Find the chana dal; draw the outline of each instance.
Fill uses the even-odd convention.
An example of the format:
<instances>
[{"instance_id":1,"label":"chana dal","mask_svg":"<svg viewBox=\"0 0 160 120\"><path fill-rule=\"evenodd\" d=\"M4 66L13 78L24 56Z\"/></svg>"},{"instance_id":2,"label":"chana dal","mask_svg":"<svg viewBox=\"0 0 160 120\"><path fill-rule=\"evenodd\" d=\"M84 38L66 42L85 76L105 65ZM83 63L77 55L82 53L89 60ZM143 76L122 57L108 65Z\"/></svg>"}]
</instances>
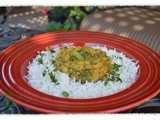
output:
<instances>
[{"instance_id":1,"label":"chana dal","mask_svg":"<svg viewBox=\"0 0 160 120\"><path fill-rule=\"evenodd\" d=\"M113 66L111 63L111 61L112 61L110 57L106 55L106 53L99 49L94 49L90 47L86 46L81 47L80 46L76 47L63 47L57 56L55 60L55 65L59 71L66 73L72 78L75 78L75 80L81 82L79 83L84 83L87 81L92 82L96 82L100 80L106 80L109 75L109 73Z\"/></svg>"}]
</instances>

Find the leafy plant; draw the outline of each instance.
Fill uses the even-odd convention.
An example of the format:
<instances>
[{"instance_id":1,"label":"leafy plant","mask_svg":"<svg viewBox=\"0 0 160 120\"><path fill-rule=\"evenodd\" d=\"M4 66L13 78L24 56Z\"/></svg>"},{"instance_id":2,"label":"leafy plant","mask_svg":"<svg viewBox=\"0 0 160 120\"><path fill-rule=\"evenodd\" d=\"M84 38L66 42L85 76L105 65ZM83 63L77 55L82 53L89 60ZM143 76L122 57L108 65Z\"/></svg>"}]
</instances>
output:
<instances>
[{"instance_id":1,"label":"leafy plant","mask_svg":"<svg viewBox=\"0 0 160 120\"><path fill-rule=\"evenodd\" d=\"M63 15L64 15L65 11L66 13L66 8L62 6L57 7L59 6L54 6L56 7L51 7L49 10L50 14L54 16Z\"/></svg>"},{"instance_id":2,"label":"leafy plant","mask_svg":"<svg viewBox=\"0 0 160 120\"><path fill-rule=\"evenodd\" d=\"M76 25L73 21L72 19L68 18L63 24L63 29L64 31L71 30L75 30L76 29Z\"/></svg>"},{"instance_id":3,"label":"leafy plant","mask_svg":"<svg viewBox=\"0 0 160 120\"><path fill-rule=\"evenodd\" d=\"M62 30L62 26L60 22L51 21L53 22L49 22L46 29L47 32L58 31L62 31L61 28Z\"/></svg>"},{"instance_id":4,"label":"leafy plant","mask_svg":"<svg viewBox=\"0 0 160 120\"><path fill-rule=\"evenodd\" d=\"M81 10L80 7L73 7L69 8L70 10L68 14L68 16L73 18L79 21L81 21L86 15L86 13Z\"/></svg>"},{"instance_id":5,"label":"leafy plant","mask_svg":"<svg viewBox=\"0 0 160 120\"><path fill-rule=\"evenodd\" d=\"M86 15L91 13L95 11L96 9L96 7L92 6L84 6L86 7L82 6L76 6L74 7L65 7L66 11L65 9L66 13L64 14L68 17L73 19L79 22L81 22Z\"/></svg>"},{"instance_id":6,"label":"leafy plant","mask_svg":"<svg viewBox=\"0 0 160 120\"><path fill-rule=\"evenodd\" d=\"M93 6L68 6L70 7L66 6L62 6L56 7L55 6L49 9L49 13L54 16L63 16L67 17L65 18L66 20L62 22L63 21L59 22L56 22L56 20L49 22L46 29L47 32L58 31L63 31L74 30L79 29L80 25L81 22L86 15L91 13L97 10L97 7Z\"/></svg>"},{"instance_id":7,"label":"leafy plant","mask_svg":"<svg viewBox=\"0 0 160 120\"><path fill-rule=\"evenodd\" d=\"M48 32L58 31L62 31L75 30L76 28L75 22L74 24L72 20L73 19L66 19L64 23L57 22L53 21L48 24L46 30Z\"/></svg>"}]
</instances>

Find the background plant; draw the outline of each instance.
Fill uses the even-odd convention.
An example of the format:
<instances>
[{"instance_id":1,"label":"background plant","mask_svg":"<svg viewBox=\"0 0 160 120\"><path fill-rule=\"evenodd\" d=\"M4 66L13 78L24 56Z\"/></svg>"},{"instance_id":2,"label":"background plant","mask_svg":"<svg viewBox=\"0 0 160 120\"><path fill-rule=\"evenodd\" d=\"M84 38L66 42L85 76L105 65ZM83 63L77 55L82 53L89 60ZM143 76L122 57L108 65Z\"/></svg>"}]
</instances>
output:
<instances>
[{"instance_id":1,"label":"background plant","mask_svg":"<svg viewBox=\"0 0 160 120\"><path fill-rule=\"evenodd\" d=\"M48 24L46 30L48 32L58 31L62 31L75 30L76 29L76 25L73 23L72 19L66 19L64 23L57 22L53 21L49 23Z\"/></svg>"},{"instance_id":2,"label":"background plant","mask_svg":"<svg viewBox=\"0 0 160 120\"><path fill-rule=\"evenodd\" d=\"M57 31L61 31L76 30L80 28L80 24L84 17L89 14L93 13L93 12L102 10L106 9L106 7L100 6L99 7L95 6L61 6L57 7L59 6L53 6L55 7L51 7L48 9L49 11L48 13L51 15L56 16L54 17L59 16L65 16L66 20L62 23L63 22L50 21L47 26L46 31L48 32Z\"/></svg>"}]
</instances>

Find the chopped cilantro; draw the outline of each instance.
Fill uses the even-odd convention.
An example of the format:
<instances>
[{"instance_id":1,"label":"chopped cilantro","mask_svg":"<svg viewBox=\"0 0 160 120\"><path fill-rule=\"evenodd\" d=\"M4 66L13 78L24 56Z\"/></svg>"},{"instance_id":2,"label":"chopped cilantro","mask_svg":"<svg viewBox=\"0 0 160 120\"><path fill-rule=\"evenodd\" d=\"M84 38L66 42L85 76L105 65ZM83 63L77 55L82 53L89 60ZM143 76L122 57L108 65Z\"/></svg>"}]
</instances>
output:
<instances>
[{"instance_id":1,"label":"chopped cilantro","mask_svg":"<svg viewBox=\"0 0 160 120\"><path fill-rule=\"evenodd\" d=\"M55 64L55 60L52 60L52 64Z\"/></svg>"},{"instance_id":2,"label":"chopped cilantro","mask_svg":"<svg viewBox=\"0 0 160 120\"><path fill-rule=\"evenodd\" d=\"M55 50L50 48L49 50L51 53L55 53Z\"/></svg>"},{"instance_id":3,"label":"chopped cilantro","mask_svg":"<svg viewBox=\"0 0 160 120\"><path fill-rule=\"evenodd\" d=\"M119 72L119 68L123 66L121 65L119 65L115 63L113 66L112 70L110 72L110 77L109 77L105 80L104 85L107 85L108 83L108 81L121 82L122 82L121 77L120 79L120 74L117 73L118 70Z\"/></svg>"},{"instance_id":4,"label":"chopped cilantro","mask_svg":"<svg viewBox=\"0 0 160 120\"><path fill-rule=\"evenodd\" d=\"M42 57L46 54L43 53L41 52L38 54Z\"/></svg>"},{"instance_id":5,"label":"chopped cilantro","mask_svg":"<svg viewBox=\"0 0 160 120\"><path fill-rule=\"evenodd\" d=\"M41 58L43 57L37 59L37 60L39 64L43 64L43 59Z\"/></svg>"},{"instance_id":6,"label":"chopped cilantro","mask_svg":"<svg viewBox=\"0 0 160 120\"><path fill-rule=\"evenodd\" d=\"M45 74L46 76L47 71L45 69L42 74L44 78Z\"/></svg>"},{"instance_id":7,"label":"chopped cilantro","mask_svg":"<svg viewBox=\"0 0 160 120\"><path fill-rule=\"evenodd\" d=\"M51 82L53 82L57 85L58 84L58 80L56 79L54 74L51 72L48 74L50 76Z\"/></svg>"},{"instance_id":8,"label":"chopped cilantro","mask_svg":"<svg viewBox=\"0 0 160 120\"><path fill-rule=\"evenodd\" d=\"M37 61L39 64L43 64L43 57L45 54L41 52L39 54L40 56L37 60Z\"/></svg>"},{"instance_id":9,"label":"chopped cilantro","mask_svg":"<svg viewBox=\"0 0 160 120\"><path fill-rule=\"evenodd\" d=\"M66 99L67 98L69 97L69 93L65 91L62 92L62 97L63 95Z\"/></svg>"}]
</instances>

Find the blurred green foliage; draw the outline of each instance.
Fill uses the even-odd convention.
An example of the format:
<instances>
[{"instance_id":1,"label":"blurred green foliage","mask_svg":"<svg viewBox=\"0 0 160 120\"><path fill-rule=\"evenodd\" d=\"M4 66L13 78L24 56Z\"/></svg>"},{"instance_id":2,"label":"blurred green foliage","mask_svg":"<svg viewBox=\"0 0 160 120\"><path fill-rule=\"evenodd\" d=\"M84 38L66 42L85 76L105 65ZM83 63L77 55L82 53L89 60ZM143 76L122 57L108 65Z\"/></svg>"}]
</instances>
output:
<instances>
[{"instance_id":1,"label":"blurred green foliage","mask_svg":"<svg viewBox=\"0 0 160 120\"><path fill-rule=\"evenodd\" d=\"M73 23L72 19L66 19L64 23L57 22L53 21L49 23L48 24L47 28L46 29L47 32L59 31L63 31L74 30L76 29L76 25Z\"/></svg>"},{"instance_id":2,"label":"blurred green foliage","mask_svg":"<svg viewBox=\"0 0 160 120\"><path fill-rule=\"evenodd\" d=\"M66 20L63 23L54 21L49 22L46 29L47 32L58 31L63 31L74 30L79 29L81 21L82 21L85 16L92 13L96 11L98 11L106 9L106 7L100 6L99 7L95 6L53 6L55 7L51 7L49 10L50 15L55 16L55 17L58 16L65 16Z\"/></svg>"}]
</instances>

